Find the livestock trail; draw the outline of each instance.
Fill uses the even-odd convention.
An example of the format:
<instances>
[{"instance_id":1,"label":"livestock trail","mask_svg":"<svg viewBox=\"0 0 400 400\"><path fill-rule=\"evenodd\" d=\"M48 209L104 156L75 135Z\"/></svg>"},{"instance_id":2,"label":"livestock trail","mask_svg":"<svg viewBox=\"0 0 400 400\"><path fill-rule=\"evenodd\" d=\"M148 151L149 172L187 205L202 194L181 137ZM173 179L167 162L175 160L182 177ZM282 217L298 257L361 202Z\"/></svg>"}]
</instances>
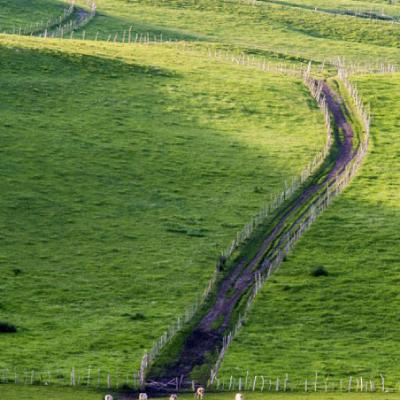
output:
<instances>
[{"instance_id":1,"label":"livestock trail","mask_svg":"<svg viewBox=\"0 0 400 400\"><path fill-rule=\"evenodd\" d=\"M331 185L339 175L344 172L355 155L353 148L353 130L346 118L341 106L342 100L324 81L322 85L322 92L325 97L328 108L335 122L335 149L317 174L319 178L313 181L293 198L287 207L279 213L266 229L255 253L251 256L242 256L219 283L216 293L203 315L187 335L177 358L158 369L156 373L150 371L147 383L149 389L158 390L166 389L175 381L175 389L188 387L192 384L191 373L197 368L210 364L210 355L215 355L223 347L224 339L237 316L237 309L254 287L256 283L255 277L266 274L267 264L264 259L269 258L288 230L304 218L311 203L315 201L324 189ZM205 383L205 379L199 378L199 383Z\"/></svg>"}]
</instances>

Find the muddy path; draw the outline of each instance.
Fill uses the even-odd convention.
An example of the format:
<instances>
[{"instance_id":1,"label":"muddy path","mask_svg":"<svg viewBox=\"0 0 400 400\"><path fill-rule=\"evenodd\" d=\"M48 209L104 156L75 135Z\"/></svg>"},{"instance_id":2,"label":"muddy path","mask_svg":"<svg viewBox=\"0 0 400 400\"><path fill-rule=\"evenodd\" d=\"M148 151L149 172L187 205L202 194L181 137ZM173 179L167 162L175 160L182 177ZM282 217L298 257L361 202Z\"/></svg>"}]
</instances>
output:
<instances>
[{"instance_id":1,"label":"muddy path","mask_svg":"<svg viewBox=\"0 0 400 400\"><path fill-rule=\"evenodd\" d=\"M189 377L194 368L207 363L207 354L216 352L221 349L224 336L228 334L228 330L231 325L233 314L238 303L253 287L255 282L255 274L259 272L264 273L261 262L271 249L272 245L278 240L291 220L301 214L303 207L317 195L319 191L333 180L347 165L351 161L354 154L353 149L353 141L354 133L341 108L341 100L325 82L322 88L330 111L335 121L335 138L337 149L334 160L330 165L330 169L325 172L325 177L318 183L312 184L306 188L295 198L287 209L272 222L273 229L266 233L264 239L255 255L250 259L241 259L231 270L218 286L214 302L200 321L195 327L185 341L179 357L173 364L167 366L163 375L151 378L148 383L148 389L163 388L169 382L174 380L181 387L187 387L190 381Z\"/></svg>"}]
</instances>

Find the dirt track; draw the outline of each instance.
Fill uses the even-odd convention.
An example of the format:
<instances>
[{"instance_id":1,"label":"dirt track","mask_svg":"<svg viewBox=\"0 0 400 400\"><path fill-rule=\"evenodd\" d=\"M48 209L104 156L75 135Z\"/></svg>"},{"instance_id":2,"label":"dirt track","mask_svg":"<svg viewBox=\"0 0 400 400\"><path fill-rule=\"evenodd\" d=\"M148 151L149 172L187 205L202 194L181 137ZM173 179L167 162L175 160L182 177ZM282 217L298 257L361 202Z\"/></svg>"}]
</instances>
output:
<instances>
[{"instance_id":1,"label":"dirt track","mask_svg":"<svg viewBox=\"0 0 400 400\"><path fill-rule=\"evenodd\" d=\"M255 281L254 276L256 272L262 272L261 262L270 249L272 244L279 238L288 221L300 211L319 190L331 181L339 173L343 170L353 157L353 131L340 107L340 100L336 94L332 92L328 85L324 83L323 90L329 108L335 120L336 127L335 138L338 149L334 162L321 183L311 185L306 188L283 214L276 217L274 228L266 234L265 238L255 256L251 259L242 261L235 266L219 285L215 301L207 313L187 338L178 360L167 368L165 375L156 378L150 383L150 387L160 388L173 379L177 378L184 387L193 368L206 362L205 354L219 350L222 346L223 337L227 334L234 309L244 294L253 287ZM216 322L219 322L219 327L215 329Z\"/></svg>"}]
</instances>

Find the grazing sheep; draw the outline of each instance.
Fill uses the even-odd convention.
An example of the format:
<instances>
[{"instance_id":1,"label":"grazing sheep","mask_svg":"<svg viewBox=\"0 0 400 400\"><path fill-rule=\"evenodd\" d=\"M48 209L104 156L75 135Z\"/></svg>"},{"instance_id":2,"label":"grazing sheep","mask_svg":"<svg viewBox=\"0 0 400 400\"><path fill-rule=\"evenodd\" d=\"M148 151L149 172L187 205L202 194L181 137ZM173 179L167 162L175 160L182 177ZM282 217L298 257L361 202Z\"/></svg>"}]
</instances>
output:
<instances>
[{"instance_id":1,"label":"grazing sheep","mask_svg":"<svg viewBox=\"0 0 400 400\"><path fill-rule=\"evenodd\" d=\"M113 399L112 395L109 394L105 395L105 396L104 400L113 400Z\"/></svg>"},{"instance_id":2,"label":"grazing sheep","mask_svg":"<svg viewBox=\"0 0 400 400\"><path fill-rule=\"evenodd\" d=\"M139 400L148 400L148 397L146 393L140 393L139 396Z\"/></svg>"},{"instance_id":3,"label":"grazing sheep","mask_svg":"<svg viewBox=\"0 0 400 400\"><path fill-rule=\"evenodd\" d=\"M195 394L195 399L198 400L203 400L205 393L205 389L202 387L198 387Z\"/></svg>"},{"instance_id":4,"label":"grazing sheep","mask_svg":"<svg viewBox=\"0 0 400 400\"><path fill-rule=\"evenodd\" d=\"M178 397L177 394L171 394L169 398L169 400L177 400Z\"/></svg>"},{"instance_id":5,"label":"grazing sheep","mask_svg":"<svg viewBox=\"0 0 400 400\"><path fill-rule=\"evenodd\" d=\"M240 393L236 393L235 398L235 400L244 400L244 396Z\"/></svg>"}]
</instances>

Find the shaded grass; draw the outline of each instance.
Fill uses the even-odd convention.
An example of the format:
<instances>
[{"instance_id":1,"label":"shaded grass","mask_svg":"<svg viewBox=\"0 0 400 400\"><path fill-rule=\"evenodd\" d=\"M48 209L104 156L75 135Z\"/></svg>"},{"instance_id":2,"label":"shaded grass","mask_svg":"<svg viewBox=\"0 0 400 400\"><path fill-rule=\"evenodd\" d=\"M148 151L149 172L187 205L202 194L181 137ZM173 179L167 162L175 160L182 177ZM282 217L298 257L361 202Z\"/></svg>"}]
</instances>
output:
<instances>
[{"instance_id":1,"label":"shaded grass","mask_svg":"<svg viewBox=\"0 0 400 400\"><path fill-rule=\"evenodd\" d=\"M6 32L9 33L15 28L17 33L19 28L23 29L29 27L30 24L45 22L51 18L57 17L63 14L63 10L68 7L68 3L63 1L55 0L20 0L16 1L0 0L0 32L8 31Z\"/></svg>"},{"instance_id":2,"label":"shaded grass","mask_svg":"<svg viewBox=\"0 0 400 400\"><path fill-rule=\"evenodd\" d=\"M359 175L341 197L337 199L301 240L295 251L261 292L242 331L232 346L223 364L221 373L225 378L231 375L244 376L248 370L251 375L282 376L288 373L293 381L310 378L318 371L322 379L338 379L352 375L367 378L376 378L383 373L392 386L397 387L399 374L397 367L400 357L397 341L399 330L398 317L399 305L396 287L399 279L398 244L399 203L398 188L398 128L400 124L396 110L399 103L398 91L400 86L400 75L362 77L356 80L366 103L370 102L373 115L372 142L370 152ZM316 266L324 266L329 276L314 277L309 274Z\"/></svg>"},{"instance_id":3,"label":"shaded grass","mask_svg":"<svg viewBox=\"0 0 400 400\"><path fill-rule=\"evenodd\" d=\"M325 134L321 115L299 80L265 73L224 63L214 63L167 46L123 46L2 36L1 59L1 220L1 282L0 319L15 324L19 333L0 337L0 366L68 372L72 366L85 371L89 365L123 376L137 367L143 352L192 301L210 276L218 253L268 198L282 187L283 180L297 174L323 144Z\"/></svg>"}]
</instances>

